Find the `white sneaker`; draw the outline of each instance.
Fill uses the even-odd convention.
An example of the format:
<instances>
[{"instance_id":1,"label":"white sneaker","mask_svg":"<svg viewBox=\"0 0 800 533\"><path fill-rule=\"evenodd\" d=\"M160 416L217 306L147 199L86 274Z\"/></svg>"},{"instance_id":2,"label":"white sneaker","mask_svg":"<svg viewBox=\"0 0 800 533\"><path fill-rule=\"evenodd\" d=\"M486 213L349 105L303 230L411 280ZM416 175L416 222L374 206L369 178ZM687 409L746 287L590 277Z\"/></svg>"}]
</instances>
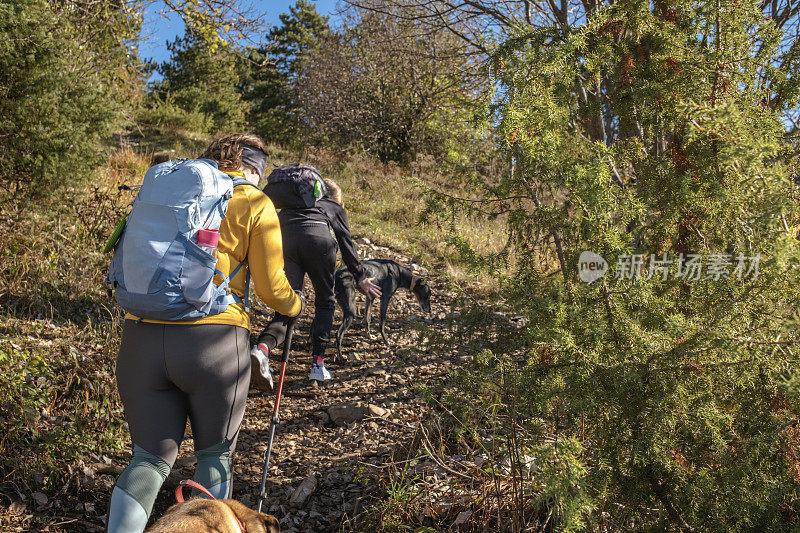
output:
<instances>
[{"instance_id":1,"label":"white sneaker","mask_svg":"<svg viewBox=\"0 0 800 533\"><path fill-rule=\"evenodd\" d=\"M324 381L332 378L331 374L323 363L321 364L312 364L310 373L309 374L309 380Z\"/></svg>"},{"instance_id":2,"label":"white sneaker","mask_svg":"<svg viewBox=\"0 0 800 533\"><path fill-rule=\"evenodd\" d=\"M252 371L258 371L260 375L268 384L271 390L273 387L273 379L269 363L268 350L264 345L260 344L253 347L250 352Z\"/></svg>"}]
</instances>

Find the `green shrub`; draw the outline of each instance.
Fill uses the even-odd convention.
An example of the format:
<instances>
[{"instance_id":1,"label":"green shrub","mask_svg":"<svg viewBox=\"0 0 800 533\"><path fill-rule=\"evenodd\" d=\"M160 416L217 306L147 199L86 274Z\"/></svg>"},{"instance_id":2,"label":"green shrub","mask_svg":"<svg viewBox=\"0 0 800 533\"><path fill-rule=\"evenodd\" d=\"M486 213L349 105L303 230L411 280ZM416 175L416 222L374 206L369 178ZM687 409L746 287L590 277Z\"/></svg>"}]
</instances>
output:
<instances>
[{"instance_id":1,"label":"green shrub","mask_svg":"<svg viewBox=\"0 0 800 533\"><path fill-rule=\"evenodd\" d=\"M164 98L153 96L148 101L137 113L136 119L138 123L159 127L174 132L183 132L206 133L212 129L213 123L209 116L198 110L187 110L175 104L175 99L168 93Z\"/></svg>"},{"instance_id":2,"label":"green shrub","mask_svg":"<svg viewBox=\"0 0 800 533\"><path fill-rule=\"evenodd\" d=\"M540 449L548 442L577 441L582 449L567 457L585 489L577 507L574 494L539 486L537 476L526 482L530 495L553 509L576 509L587 529L658 531L785 531L800 527L797 421L800 405L784 377L800 363L795 313L800 303L800 252L787 227L798 219L797 186L790 180L796 142L785 131L784 116L797 103L797 88L781 80L796 79L797 69L779 44L784 36L754 3L725 0L714 3L677 3L621 2L589 14L568 30L553 25L526 30L507 42L496 56L498 131L510 172L489 176L475 188L487 195L482 209L507 216L509 242L516 266L499 271L502 293L498 306L463 305L451 339L460 353L477 355L447 407L458 410L470 445L481 444L468 430L487 432L514 450ZM583 251L599 253L610 265L605 277L588 284L579 277ZM701 258L706 267L697 278L685 275L691 253ZM568 513L554 523L557 530L575 527L577 513ZM736 275L741 256L749 269L760 258L758 274ZM727 275L716 276L709 268L715 257L726 265ZM477 254L457 240L468 261L481 267ZM666 278L657 268L666 253L671 261Z\"/></svg>"},{"instance_id":3,"label":"green shrub","mask_svg":"<svg viewBox=\"0 0 800 533\"><path fill-rule=\"evenodd\" d=\"M5 484L28 478L36 472L52 477L54 484L65 477L65 466L92 453L102 454L119 446L122 426L122 411L116 397L109 393L108 383L113 372L113 362L109 359L89 357L73 347L66 350L66 355L18 349L11 342L2 342L0 346L0 365L4 370L0 375L0 416L4 430L0 436L0 489Z\"/></svg>"},{"instance_id":4,"label":"green shrub","mask_svg":"<svg viewBox=\"0 0 800 533\"><path fill-rule=\"evenodd\" d=\"M138 22L130 19L125 11L110 9L56 12L46 0L3 0L0 5L0 138L0 188L15 193L24 191L40 196L82 177L103 160L99 142L106 138L124 106L123 89L131 80L132 60L124 43L129 33L137 31ZM82 32L83 27L96 21L104 31ZM84 36L92 34L94 41Z\"/></svg>"}]
</instances>

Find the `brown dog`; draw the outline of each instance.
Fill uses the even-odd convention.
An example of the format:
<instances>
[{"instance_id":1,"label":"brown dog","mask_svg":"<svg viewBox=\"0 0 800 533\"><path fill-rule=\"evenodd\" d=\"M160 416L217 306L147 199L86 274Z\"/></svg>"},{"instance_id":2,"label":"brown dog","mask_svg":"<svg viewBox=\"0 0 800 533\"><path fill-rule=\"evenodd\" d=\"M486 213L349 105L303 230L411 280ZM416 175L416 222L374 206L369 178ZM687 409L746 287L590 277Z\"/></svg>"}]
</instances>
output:
<instances>
[{"instance_id":1,"label":"brown dog","mask_svg":"<svg viewBox=\"0 0 800 533\"><path fill-rule=\"evenodd\" d=\"M275 517L252 510L236 500L229 499L219 500L213 500L202 498L194 498L171 506L166 512L146 533L280 533L279 523Z\"/></svg>"}]
</instances>

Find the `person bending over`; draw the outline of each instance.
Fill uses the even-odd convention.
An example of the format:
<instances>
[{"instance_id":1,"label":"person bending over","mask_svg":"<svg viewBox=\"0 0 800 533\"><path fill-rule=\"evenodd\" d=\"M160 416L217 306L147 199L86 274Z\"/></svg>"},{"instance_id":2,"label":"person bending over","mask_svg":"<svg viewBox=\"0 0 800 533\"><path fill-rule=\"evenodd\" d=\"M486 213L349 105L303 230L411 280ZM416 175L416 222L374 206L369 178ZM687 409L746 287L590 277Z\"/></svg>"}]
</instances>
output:
<instances>
[{"instance_id":1,"label":"person bending over","mask_svg":"<svg viewBox=\"0 0 800 533\"><path fill-rule=\"evenodd\" d=\"M372 278L368 278L360 261L349 228L347 215L342 205L342 190L335 181L326 178L327 195L319 199L313 207L281 209L278 215L281 227L286 275L293 289L301 292L305 275L309 276L315 292L315 314L311 330L312 350L312 362L309 379L319 381L330 379L331 375L324 362L335 310L334 283L337 249L341 249L343 261L358 283L359 288L371 298L379 298L381 291ZM287 317L277 313L259 337L251 352L254 366L261 369L261 374L272 387L272 379L268 361L269 354L283 341L286 331Z\"/></svg>"}]
</instances>

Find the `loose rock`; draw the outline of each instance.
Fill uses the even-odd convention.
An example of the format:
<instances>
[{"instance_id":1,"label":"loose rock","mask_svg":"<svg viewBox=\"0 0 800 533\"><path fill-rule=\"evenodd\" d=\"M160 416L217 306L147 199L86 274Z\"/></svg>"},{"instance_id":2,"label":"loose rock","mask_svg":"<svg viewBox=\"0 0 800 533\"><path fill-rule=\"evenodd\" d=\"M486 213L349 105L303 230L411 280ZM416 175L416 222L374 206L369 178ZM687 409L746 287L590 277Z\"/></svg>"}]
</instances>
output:
<instances>
[{"instance_id":1,"label":"loose rock","mask_svg":"<svg viewBox=\"0 0 800 533\"><path fill-rule=\"evenodd\" d=\"M317 482L315 474L311 474L304 479L294 492L288 503L293 507L299 508L303 506L316 488Z\"/></svg>"}]
</instances>

